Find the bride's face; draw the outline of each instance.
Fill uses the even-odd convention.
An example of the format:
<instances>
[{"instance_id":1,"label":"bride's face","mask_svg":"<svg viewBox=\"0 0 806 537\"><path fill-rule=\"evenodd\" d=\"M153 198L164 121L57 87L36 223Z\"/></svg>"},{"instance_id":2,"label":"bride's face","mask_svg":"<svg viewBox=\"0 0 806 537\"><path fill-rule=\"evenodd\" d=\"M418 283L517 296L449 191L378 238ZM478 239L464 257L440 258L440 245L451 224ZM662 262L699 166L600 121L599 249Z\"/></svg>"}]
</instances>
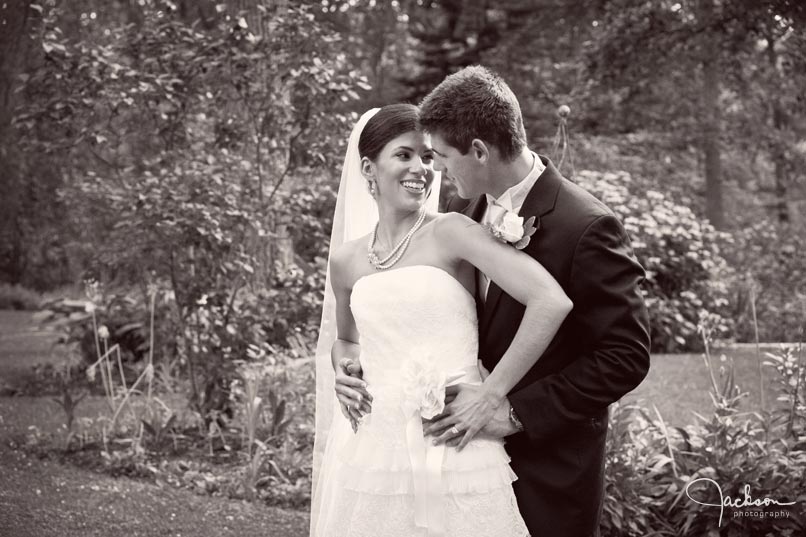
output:
<instances>
[{"instance_id":1,"label":"bride's face","mask_svg":"<svg viewBox=\"0 0 806 537\"><path fill-rule=\"evenodd\" d=\"M408 210L418 210L425 202L430 192L435 176L433 165L433 153L428 135L415 131L411 131L398 136L386 144L374 162L364 169L370 172L376 182L376 199L379 204L386 204L395 209Z\"/></svg>"}]
</instances>

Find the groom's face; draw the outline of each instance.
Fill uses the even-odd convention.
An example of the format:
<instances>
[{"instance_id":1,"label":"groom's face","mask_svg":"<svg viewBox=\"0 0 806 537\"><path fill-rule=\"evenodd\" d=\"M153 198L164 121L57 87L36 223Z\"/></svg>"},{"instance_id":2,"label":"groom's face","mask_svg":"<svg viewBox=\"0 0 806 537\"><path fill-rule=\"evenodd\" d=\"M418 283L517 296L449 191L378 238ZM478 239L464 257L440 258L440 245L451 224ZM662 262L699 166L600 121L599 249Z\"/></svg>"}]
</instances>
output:
<instances>
[{"instance_id":1,"label":"groom's face","mask_svg":"<svg viewBox=\"0 0 806 537\"><path fill-rule=\"evenodd\" d=\"M431 138L434 155L434 169L441 172L446 177L457 187L457 192L460 197L467 199L475 198L485 192L485 182L483 178L484 168L474 154L472 149L463 155L457 148L451 146L439 133L432 133Z\"/></svg>"}]
</instances>

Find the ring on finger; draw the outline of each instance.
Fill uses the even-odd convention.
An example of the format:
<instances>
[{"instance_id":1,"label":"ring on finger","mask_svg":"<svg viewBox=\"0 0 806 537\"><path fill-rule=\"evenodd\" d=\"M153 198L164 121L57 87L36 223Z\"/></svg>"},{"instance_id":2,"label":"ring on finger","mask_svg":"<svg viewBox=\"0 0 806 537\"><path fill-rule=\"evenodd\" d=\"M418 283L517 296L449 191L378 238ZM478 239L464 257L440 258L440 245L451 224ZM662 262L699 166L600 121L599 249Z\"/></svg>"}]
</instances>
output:
<instances>
[{"instance_id":1,"label":"ring on finger","mask_svg":"<svg viewBox=\"0 0 806 537\"><path fill-rule=\"evenodd\" d=\"M460 433L459 429L454 425L448 430L454 435L459 435Z\"/></svg>"}]
</instances>

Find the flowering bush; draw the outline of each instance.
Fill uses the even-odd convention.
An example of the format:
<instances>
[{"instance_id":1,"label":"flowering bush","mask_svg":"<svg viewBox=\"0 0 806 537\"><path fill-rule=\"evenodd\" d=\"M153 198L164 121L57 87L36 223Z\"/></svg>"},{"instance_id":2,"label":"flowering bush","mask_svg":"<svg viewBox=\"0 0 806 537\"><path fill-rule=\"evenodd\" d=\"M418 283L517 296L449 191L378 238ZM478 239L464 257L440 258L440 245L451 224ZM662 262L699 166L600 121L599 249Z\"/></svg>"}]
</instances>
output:
<instances>
[{"instance_id":1,"label":"flowering bush","mask_svg":"<svg viewBox=\"0 0 806 537\"><path fill-rule=\"evenodd\" d=\"M730 242L730 236L719 232L696 216L690 208L674 203L662 193L654 191L640 193L631 189L633 180L626 172L610 173L582 171L574 178L578 183L609 206L621 220L630 236L636 256L646 270L647 278L644 287L645 300L649 310L653 352L676 352L699 348L700 343L696 327L702 310L719 315L722 330L730 329L731 322L727 315L729 291L727 280L732 272L722 256L722 245Z\"/></svg>"}]
</instances>

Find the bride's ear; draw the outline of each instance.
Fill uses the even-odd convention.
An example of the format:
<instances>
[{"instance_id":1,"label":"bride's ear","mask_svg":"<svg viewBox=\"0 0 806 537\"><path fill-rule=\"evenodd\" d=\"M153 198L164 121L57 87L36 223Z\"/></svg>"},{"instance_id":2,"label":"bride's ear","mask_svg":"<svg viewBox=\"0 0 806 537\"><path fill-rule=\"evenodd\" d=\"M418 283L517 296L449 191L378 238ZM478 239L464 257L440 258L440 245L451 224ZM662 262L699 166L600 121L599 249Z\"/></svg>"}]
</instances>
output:
<instances>
[{"instance_id":1,"label":"bride's ear","mask_svg":"<svg viewBox=\"0 0 806 537\"><path fill-rule=\"evenodd\" d=\"M365 179L369 181L375 179L375 164L366 156L361 159L361 172Z\"/></svg>"}]
</instances>

